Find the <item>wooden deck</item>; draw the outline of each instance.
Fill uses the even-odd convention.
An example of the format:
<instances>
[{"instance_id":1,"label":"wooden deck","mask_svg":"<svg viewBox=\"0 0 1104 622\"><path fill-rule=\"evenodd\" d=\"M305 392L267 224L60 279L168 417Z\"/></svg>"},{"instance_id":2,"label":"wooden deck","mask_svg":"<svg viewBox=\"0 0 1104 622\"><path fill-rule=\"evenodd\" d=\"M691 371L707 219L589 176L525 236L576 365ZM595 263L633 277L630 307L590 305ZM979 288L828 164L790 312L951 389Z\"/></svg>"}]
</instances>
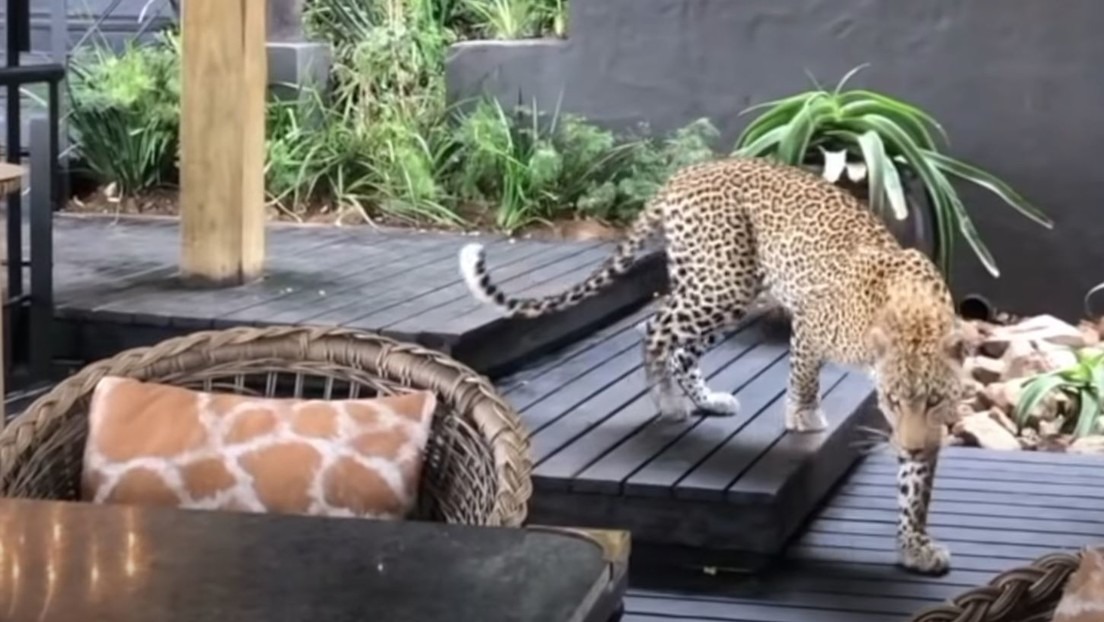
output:
<instances>
[{"instance_id":1,"label":"wooden deck","mask_svg":"<svg viewBox=\"0 0 1104 622\"><path fill-rule=\"evenodd\" d=\"M759 321L752 321L703 358L703 369L714 387L735 392L743 409L734 417L695 417L685 422L661 421L647 392L641 365L640 332L634 327L647 312L646 308L498 382L506 397L518 408L530 431L536 468L530 514L536 523L632 529L634 573L645 567L664 572L706 564L755 570L776 557L833 486L858 457L856 426L877 424L880 416L873 407L872 388L867 375L831 366L822 371L823 404L832 426L822 434L786 434L781 410L788 372L786 340L770 336Z\"/></svg>"},{"instance_id":2,"label":"wooden deck","mask_svg":"<svg viewBox=\"0 0 1104 622\"><path fill-rule=\"evenodd\" d=\"M931 518L932 533L953 549L953 569L941 578L929 578L911 574L894 566L894 460L888 456L873 456L864 460L820 511L778 567L753 579L731 576L714 578L706 589L651 589L635 587L627 599L627 622L900 622L969 588L984 584L999 572L1028 563L1047 553L1069 551L1104 542L1104 492L1098 484L1104 469L1104 458L1027 452L1015 453L957 448L946 450L938 471Z\"/></svg>"},{"instance_id":3,"label":"wooden deck","mask_svg":"<svg viewBox=\"0 0 1104 622\"><path fill-rule=\"evenodd\" d=\"M177 222L166 219L123 219L65 215L55 218L55 293L58 319L57 354L64 358L87 361L109 356L125 348L149 344L186 332L237 325L304 324L364 328L440 349L482 371L494 374L529 356L570 341L644 303L664 281L661 257L650 255L613 287L567 312L534 320L505 320L472 298L459 276L456 253L471 236L351 227L270 225L266 279L233 289L204 290L187 288L176 280L179 242ZM613 249L611 243L516 240L484 235L490 269L509 291L535 295L556 291L584 278Z\"/></svg>"}]
</instances>

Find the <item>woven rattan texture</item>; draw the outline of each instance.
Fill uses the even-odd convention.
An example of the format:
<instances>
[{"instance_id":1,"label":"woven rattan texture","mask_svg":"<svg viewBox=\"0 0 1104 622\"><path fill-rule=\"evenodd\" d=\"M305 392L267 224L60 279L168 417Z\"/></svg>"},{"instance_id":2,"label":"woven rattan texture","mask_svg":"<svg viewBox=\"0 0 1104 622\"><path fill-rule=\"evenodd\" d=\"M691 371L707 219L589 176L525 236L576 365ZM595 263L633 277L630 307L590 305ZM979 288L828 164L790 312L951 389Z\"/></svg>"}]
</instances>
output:
<instances>
[{"instance_id":1,"label":"woven rattan texture","mask_svg":"<svg viewBox=\"0 0 1104 622\"><path fill-rule=\"evenodd\" d=\"M993 578L988 585L969 590L953 598L949 603L928 609L914 617L912 622L1050 622L1070 576L1077 568L1080 562L1080 555L1058 553L1041 557L1029 565L1005 571Z\"/></svg>"},{"instance_id":2,"label":"woven rattan texture","mask_svg":"<svg viewBox=\"0 0 1104 622\"><path fill-rule=\"evenodd\" d=\"M196 333L125 352L87 366L38 399L0 434L0 492L3 496L77 500L90 396L99 380L109 374L185 387L273 397L351 398L393 394L409 388L428 389L438 394L439 404L427 453L416 518L455 523L514 527L524 522L531 491L531 462L527 436L514 409L505 402L486 379L442 353L359 330L335 328L288 327L240 328Z\"/></svg>"}]
</instances>

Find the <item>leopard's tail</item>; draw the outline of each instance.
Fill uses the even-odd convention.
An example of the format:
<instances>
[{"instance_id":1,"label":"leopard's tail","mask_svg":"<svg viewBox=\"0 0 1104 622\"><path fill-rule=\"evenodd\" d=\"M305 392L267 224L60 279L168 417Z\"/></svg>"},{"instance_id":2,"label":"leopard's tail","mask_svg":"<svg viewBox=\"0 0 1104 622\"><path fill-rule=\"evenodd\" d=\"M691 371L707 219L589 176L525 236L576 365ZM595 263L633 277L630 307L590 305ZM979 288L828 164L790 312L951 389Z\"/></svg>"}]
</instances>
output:
<instances>
[{"instance_id":1,"label":"leopard's tail","mask_svg":"<svg viewBox=\"0 0 1104 622\"><path fill-rule=\"evenodd\" d=\"M631 267L638 252L651 237L660 230L663 217L662 203L658 199L649 202L630 228L628 235L618 244L614 252L584 281L562 292L539 298L510 298L493 282L485 264L485 252L482 244L472 243L462 248L459 255L460 271L469 289L476 298L503 311L509 317L523 317L532 318L564 310L599 292Z\"/></svg>"}]
</instances>

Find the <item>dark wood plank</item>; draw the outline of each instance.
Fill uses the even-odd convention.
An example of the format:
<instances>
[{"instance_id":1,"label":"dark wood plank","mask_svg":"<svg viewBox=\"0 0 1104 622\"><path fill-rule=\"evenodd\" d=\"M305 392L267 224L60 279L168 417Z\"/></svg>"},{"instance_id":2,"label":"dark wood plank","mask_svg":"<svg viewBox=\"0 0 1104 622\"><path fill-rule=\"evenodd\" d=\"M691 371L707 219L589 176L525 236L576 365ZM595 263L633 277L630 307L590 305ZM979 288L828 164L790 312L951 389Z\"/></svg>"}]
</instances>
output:
<instances>
[{"instance_id":1,"label":"dark wood plank","mask_svg":"<svg viewBox=\"0 0 1104 622\"><path fill-rule=\"evenodd\" d=\"M295 300L297 296L327 295L373 273L383 273L381 266L404 261L413 266L428 246L426 241L408 237L386 240L377 235L361 236L344 233L334 235L330 243L316 251L292 254L287 248L268 263L264 287L240 287L209 308L217 323L251 321L265 317L273 309L279 309L281 305Z\"/></svg>"},{"instance_id":2,"label":"dark wood plank","mask_svg":"<svg viewBox=\"0 0 1104 622\"><path fill-rule=\"evenodd\" d=\"M1068 507L1092 511L1104 511L1104 499L1097 497L1051 495L1046 491L1040 490L1026 494L1024 490L1017 494L1010 494L1006 492L992 492L985 490L972 490L968 491L949 489L936 485L933 494L933 503L937 505L947 501L964 503L999 504L1020 508L1021 512L1028 508ZM841 487L840 493L864 497L877 497L883 494L884 486L854 484L849 482Z\"/></svg>"},{"instance_id":3,"label":"dark wood plank","mask_svg":"<svg viewBox=\"0 0 1104 622\"><path fill-rule=\"evenodd\" d=\"M1100 468L1104 467L1104 456L1100 455L1029 451L996 451L965 447L946 447L942 453L942 459L968 459L987 463L992 468L1032 469L1047 465L1065 469L1071 466L1079 466ZM889 455L875 455L870 458L875 462L893 462L893 457Z\"/></svg>"},{"instance_id":4,"label":"dark wood plank","mask_svg":"<svg viewBox=\"0 0 1104 622\"><path fill-rule=\"evenodd\" d=\"M1022 505L1007 503L1009 496L1003 495L994 500L982 501L971 501L968 496L955 499L939 499L937 505L933 503L933 509L941 513L953 516L1020 515L1034 511ZM895 510L895 500L885 495L883 491L885 486L893 486L888 479L887 483L880 486L866 486L861 494L852 494L845 483L834 497L832 507L841 508L861 508L875 510ZM1060 497L1047 503L1027 507L1046 507L1047 511L1065 521L1076 520L1072 517L1085 517L1089 516L1079 502L1064 503Z\"/></svg>"},{"instance_id":5,"label":"dark wood plank","mask_svg":"<svg viewBox=\"0 0 1104 622\"><path fill-rule=\"evenodd\" d=\"M857 564L869 564L881 567L880 573L891 572L897 561L896 550L860 548L847 545L841 546L826 546L808 543L803 538L801 542L793 546L790 552L791 558L807 562L823 562ZM953 566L956 570L984 573L997 573L1027 562L1039 555L1055 551L1041 548L1022 556L1025 551L1014 551L1004 550L1002 555L998 556L985 552L981 554L967 554L961 550L954 551ZM977 575L983 577L983 581L991 575ZM1008 553L1022 553L1019 556Z\"/></svg>"},{"instance_id":6,"label":"dark wood plank","mask_svg":"<svg viewBox=\"0 0 1104 622\"><path fill-rule=\"evenodd\" d=\"M829 611L888 614L906 616L939 601L934 598L895 597L876 592L859 595L813 591L793 591L788 584L785 589L774 590L769 605L776 607L811 609L818 612ZM680 606L692 613L703 608L712 608L728 606L729 610L743 615L742 609L750 605L763 605L762 600L752 597L729 597L721 598L706 596L648 593L634 590L628 593L626 600L629 606L635 610L641 600L670 601L671 611L677 611Z\"/></svg>"},{"instance_id":7,"label":"dark wood plank","mask_svg":"<svg viewBox=\"0 0 1104 622\"><path fill-rule=\"evenodd\" d=\"M330 248L326 262L321 265L304 256L299 267L286 273L291 283L272 292L268 292L228 304L218 314L219 320L262 320L270 323L301 324L329 309L356 301L364 301L386 291L387 295L413 294L419 291L418 281L408 277L447 260L450 249L446 240L408 238L376 243L345 244Z\"/></svg>"},{"instance_id":8,"label":"dark wood plank","mask_svg":"<svg viewBox=\"0 0 1104 622\"><path fill-rule=\"evenodd\" d=\"M572 486L580 491L622 494L628 479L702 425L714 420L721 426L740 426L751 419L756 411L754 406L731 417L693 416L684 422L671 422L652 419L624 442L620 444L575 476ZM744 346L742 350L730 349L729 359L710 381L713 389L735 393L738 398L748 384L760 376L781 353L777 348L763 347L761 332L754 326L746 326L729 339ZM668 486L662 490L652 489L653 494L672 495Z\"/></svg>"},{"instance_id":9,"label":"dark wood plank","mask_svg":"<svg viewBox=\"0 0 1104 622\"><path fill-rule=\"evenodd\" d=\"M731 488L755 462L763 456L767 450L785 434L783 413L785 385L781 384L777 396L764 407L754 419L737 434L733 435L716 451L684 477L674 490L677 498L710 499L716 500L727 499L734 500L742 496L757 503L763 501L763 495L756 493L745 493ZM826 365L821 374L822 393L828 394L843 375L842 369Z\"/></svg>"},{"instance_id":10,"label":"dark wood plank","mask_svg":"<svg viewBox=\"0 0 1104 622\"><path fill-rule=\"evenodd\" d=\"M135 279L133 284L118 296L104 300L92 307L94 311L172 316L186 312L193 314L184 317L212 318L222 313L224 305L232 305L243 295L280 290L286 287L284 273L295 271L297 266L285 266L289 263L311 261L324 265L327 259L333 259L333 254L315 252L333 243L338 236L345 236L345 232L332 232L325 230L313 230L314 236L309 238L305 232L279 229L272 232L271 244L282 249L282 253L267 257L266 278L237 288L201 289L188 288L178 283L175 277L163 280ZM180 241L165 239L162 244L178 246ZM136 235L144 233L142 226L136 226L132 232ZM175 267L177 261L174 256L168 263ZM295 279L294 284L303 285Z\"/></svg>"},{"instance_id":11,"label":"dark wood plank","mask_svg":"<svg viewBox=\"0 0 1104 622\"><path fill-rule=\"evenodd\" d=\"M372 313L406 304L413 312L406 312L399 316L401 320L419 311L426 295L433 294L449 287L463 287L462 278L455 262L450 262L446 256L436 261L421 266L415 270L398 275L388 282L388 287L380 288L378 283L371 287L369 292L364 289L349 290L345 296L319 305L316 313L304 317L301 321L325 325L354 325L378 330L385 325L370 317ZM503 271L512 275L523 274L531 269L532 264L546 261L561 250L552 245L524 244L499 244L491 248L503 247L501 254L507 263ZM458 252L458 244L452 254Z\"/></svg>"},{"instance_id":12,"label":"dark wood plank","mask_svg":"<svg viewBox=\"0 0 1104 622\"><path fill-rule=\"evenodd\" d=\"M520 370L496 381L496 387L508 398L518 388L534 382L541 382L549 374L558 374L550 384L557 389L570 379L584 373L622 351L622 347L639 343L639 334L635 329L636 324L650 315L653 309L646 305L625 318L594 331L588 335L552 352L536 358ZM608 340L610 345L605 345Z\"/></svg>"},{"instance_id":13,"label":"dark wood plank","mask_svg":"<svg viewBox=\"0 0 1104 622\"><path fill-rule=\"evenodd\" d=\"M1081 481L1050 481L1041 486L1040 482L1029 479L1004 479L996 477L989 477L984 472L970 471L966 472L977 474L982 478L974 477L950 476L958 473L957 464L947 470L949 475L938 480L942 490L1003 492L1013 494L1033 494L1038 491L1050 496L1065 496L1098 499L1104 499L1104 491L1098 486L1087 485L1088 477ZM872 484L883 480L884 473L864 472L849 480L852 484L859 485Z\"/></svg>"},{"instance_id":14,"label":"dark wood plank","mask_svg":"<svg viewBox=\"0 0 1104 622\"><path fill-rule=\"evenodd\" d=\"M1087 528L1072 533L1064 529L1060 532L1035 531L1007 528L997 529L992 526L966 527L933 521L931 525L934 533L940 539L949 543L966 542L971 543L1016 546L1040 546L1066 549L1079 547L1085 544L1085 533L1100 533L1101 529L1100 525L1094 525L1095 529ZM811 523L808 528L809 533L840 535L868 536L877 537L891 542L896 532L896 523L861 522L833 519L821 517ZM890 488L886 494L892 494L894 489Z\"/></svg>"},{"instance_id":15,"label":"dark wood plank","mask_svg":"<svg viewBox=\"0 0 1104 622\"><path fill-rule=\"evenodd\" d=\"M1064 533L1080 534L1084 536L1094 536L1104 532L1104 515L1093 515L1080 511L1057 508L1047 511L1045 519L1019 512L1012 515L1002 513L1009 509L1005 506L989 505L977 506L976 514L949 512L946 504L941 504L929 518L929 525L936 527L962 527L997 530L1021 530L1025 532L1051 533L1056 523L1060 524ZM819 515L821 519L874 524L883 523L896 525L898 513L894 508L870 508L864 503L845 505L840 503L841 498L837 497L830 505L822 510Z\"/></svg>"},{"instance_id":16,"label":"dark wood plank","mask_svg":"<svg viewBox=\"0 0 1104 622\"><path fill-rule=\"evenodd\" d=\"M625 274L597 293L560 312L533 319L496 317L461 334L450 349L454 356L480 364L491 373L507 373L517 365L524 364L526 358L537 354L551 351L631 312L666 288L667 275L662 255L652 254L634 264ZM560 292L578 279L569 279L570 282L548 289ZM479 361L500 360L499 368ZM497 344L488 337L493 334L500 340ZM504 350L500 344L509 344L511 348ZM578 275L579 280L586 275ZM594 271L592 266L587 273Z\"/></svg>"},{"instance_id":17,"label":"dark wood plank","mask_svg":"<svg viewBox=\"0 0 1104 622\"><path fill-rule=\"evenodd\" d=\"M964 540L956 540L952 547L956 557L983 557L993 559L1015 560L1032 559L1050 552L1056 548L1044 545L1002 544ZM894 537L887 537L829 533L814 531L810 531L801 538L802 546L845 548L855 551L866 551L896 553L896 545ZM943 529L933 534L938 538L943 536L944 532L955 533L950 529ZM1077 549L1073 547L1057 547L1062 550Z\"/></svg>"},{"instance_id":18,"label":"dark wood plank","mask_svg":"<svg viewBox=\"0 0 1104 622\"><path fill-rule=\"evenodd\" d=\"M547 479L562 480L570 479L657 416L656 408L648 393L638 351L635 357L637 368L555 422L536 433L532 440L534 458L538 463L534 474ZM704 375L709 381L733 359L755 345L730 338L702 357L701 365Z\"/></svg>"},{"instance_id":19,"label":"dark wood plank","mask_svg":"<svg viewBox=\"0 0 1104 622\"><path fill-rule=\"evenodd\" d=\"M1101 469L1074 465L1070 465L1066 468L1051 467L1044 469L1037 468L1008 470L991 468L991 464L952 457L947 457L940 460L939 473L949 480L959 480L975 482L997 481L1002 482L1020 482L1026 484L1046 485L1055 484L1077 484L1092 485L1100 480ZM896 473L897 467L896 462L878 462L867 465L859 476L863 478L876 478L887 474L892 475Z\"/></svg>"},{"instance_id":20,"label":"dark wood plank","mask_svg":"<svg viewBox=\"0 0 1104 622\"><path fill-rule=\"evenodd\" d=\"M633 352L640 358L639 336L633 328L627 328L609 338L598 347L589 349L532 379L515 385L503 393L515 408L524 412L523 417L535 432L545 424L567 408L570 403L564 401L569 394L582 399L589 395L585 389L574 384L588 378L595 387L606 386L612 376L619 377L637 366L632 356ZM544 415L529 411L540 401L546 401Z\"/></svg>"},{"instance_id":21,"label":"dark wood plank","mask_svg":"<svg viewBox=\"0 0 1104 622\"><path fill-rule=\"evenodd\" d=\"M781 495L784 487L791 484L799 470L806 469L822 446L840 427L872 394L872 386L869 380L854 372L839 370L845 376L824 394L821 406L828 421L829 428L825 432L806 434L785 434L771 447L767 453L730 487L730 493L738 494L743 493L776 496Z\"/></svg>"},{"instance_id":22,"label":"dark wood plank","mask_svg":"<svg viewBox=\"0 0 1104 622\"><path fill-rule=\"evenodd\" d=\"M640 353L629 347L598 367L562 385L562 390L546 393L551 399L538 400L521 413L521 417L530 431L534 454L534 460L539 461L563 445L557 441L565 434L541 435L545 430L569 417L579 422L585 420L596 423L624 404L630 397L619 391L630 374L640 371Z\"/></svg>"},{"instance_id":23,"label":"dark wood plank","mask_svg":"<svg viewBox=\"0 0 1104 622\"><path fill-rule=\"evenodd\" d=\"M378 327L384 329L413 316L472 296L463 280L458 269L453 266L450 280L433 289L429 289L403 301L362 310L354 317L341 317L339 322L357 325ZM538 262L551 261L560 256L562 249L552 245L543 245L535 243L528 243L516 246L517 250L511 253L507 250L499 254L500 260L506 259L510 262L499 268L498 278L507 279L525 274L542 264ZM421 274L418 281L422 281Z\"/></svg>"},{"instance_id":24,"label":"dark wood plank","mask_svg":"<svg viewBox=\"0 0 1104 622\"><path fill-rule=\"evenodd\" d=\"M487 323L500 317L500 312L480 302L470 295L454 302L413 315L388 327L394 332L415 334L426 326L433 326L441 334L461 334L482 323ZM517 276L508 281L528 284L519 290L506 288L511 295L533 295L541 286L559 288L563 282L559 280L580 270L591 270L609 251L602 246L594 246L577 252L566 253L556 261L542 266L525 274L523 279ZM491 275L497 274L497 267L491 265Z\"/></svg>"},{"instance_id":25,"label":"dark wood plank","mask_svg":"<svg viewBox=\"0 0 1104 622\"><path fill-rule=\"evenodd\" d=\"M808 622L811 616L816 616L817 622L899 622L900 614L862 612L850 610L829 610L800 607L779 606L769 603L743 603L736 605L724 602L702 600L696 601L632 596L627 598L627 608L634 613L673 616L687 614L691 616L711 620L759 622Z\"/></svg>"},{"instance_id":26,"label":"dark wood plank","mask_svg":"<svg viewBox=\"0 0 1104 622\"><path fill-rule=\"evenodd\" d=\"M743 358L765 365L760 374L748 378L736 394L741 403L741 412L732 417L711 417L702 419L674 443L663 450L641 469L625 480L624 494L657 495L670 495L673 487L722 446L782 394L789 367L788 351L781 343L761 342Z\"/></svg>"},{"instance_id":27,"label":"dark wood plank","mask_svg":"<svg viewBox=\"0 0 1104 622\"><path fill-rule=\"evenodd\" d=\"M779 591L798 594L811 593L824 593L857 596L875 595L885 597L916 599L928 601L941 601L955 595L962 587L954 583L918 582L899 580L885 576L868 577L863 575L849 576L846 568L841 572L820 572L815 568L799 568L786 572L785 580L774 584Z\"/></svg>"}]
</instances>

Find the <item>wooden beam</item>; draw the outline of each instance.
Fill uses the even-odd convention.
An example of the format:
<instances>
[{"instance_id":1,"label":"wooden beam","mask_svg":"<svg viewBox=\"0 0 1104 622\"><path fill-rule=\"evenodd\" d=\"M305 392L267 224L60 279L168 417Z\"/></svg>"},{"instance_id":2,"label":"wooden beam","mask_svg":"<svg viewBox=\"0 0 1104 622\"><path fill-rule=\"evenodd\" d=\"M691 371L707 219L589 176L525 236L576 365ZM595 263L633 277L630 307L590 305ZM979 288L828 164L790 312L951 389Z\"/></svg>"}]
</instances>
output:
<instances>
[{"instance_id":1,"label":"wooden beam","mask_svg":"<svg viewBox=\"0 0 1104 622\"><path fill-rule=\"evenodd\" d=\"M5 383L6 364L8 351L8 341L6 337L5 323L6 307L0 305L0 431L5 427L7 414L5 407L6 388ZM20 166L5 162L0 162L0 196L21 191L25 170ZM0 302L7 301L7 270L0 270ZM7 257L6 248L4 248L0 257Z\"/></svg>"},{"instance_id":2,"label":"wooden beam","mask_svg":"<svg viewBox=\"0 0 1104 622\"><path fill-rule=\"evenodd\" d=\"M182 246L181 275L187 280L201 285L230 286L252 281L262 275L265 254L264 159L265 102L267 74L265 0L187 0L182 6L181 215Z\"/></svg>"},{"instance_id":3,"label":"wooden beam","mask_svg":"<svg viewBox=\"0 0 1104 622\"><path fill-rule=\"evenodd\" d=\"M24 169L17 165L5 162L0 162L0 196L19 191L22 185L22 180L25 174Z\"/></svg>"},{"instance_id":4,"label":"wooden beam","mask_svg":"<svg viewBox=\"0 0 1104 622\"><path fill-rule=\"evenodd\" d=\"M0 431L2 431L6 425L7 416L6 407L6 387L5 378L7 370L8 348L8 344L6 322L7 307L0 304ZM0 275L0 302L7 300L8 291L5 271L4 275Z\"/></svg>"}]
</instances>

